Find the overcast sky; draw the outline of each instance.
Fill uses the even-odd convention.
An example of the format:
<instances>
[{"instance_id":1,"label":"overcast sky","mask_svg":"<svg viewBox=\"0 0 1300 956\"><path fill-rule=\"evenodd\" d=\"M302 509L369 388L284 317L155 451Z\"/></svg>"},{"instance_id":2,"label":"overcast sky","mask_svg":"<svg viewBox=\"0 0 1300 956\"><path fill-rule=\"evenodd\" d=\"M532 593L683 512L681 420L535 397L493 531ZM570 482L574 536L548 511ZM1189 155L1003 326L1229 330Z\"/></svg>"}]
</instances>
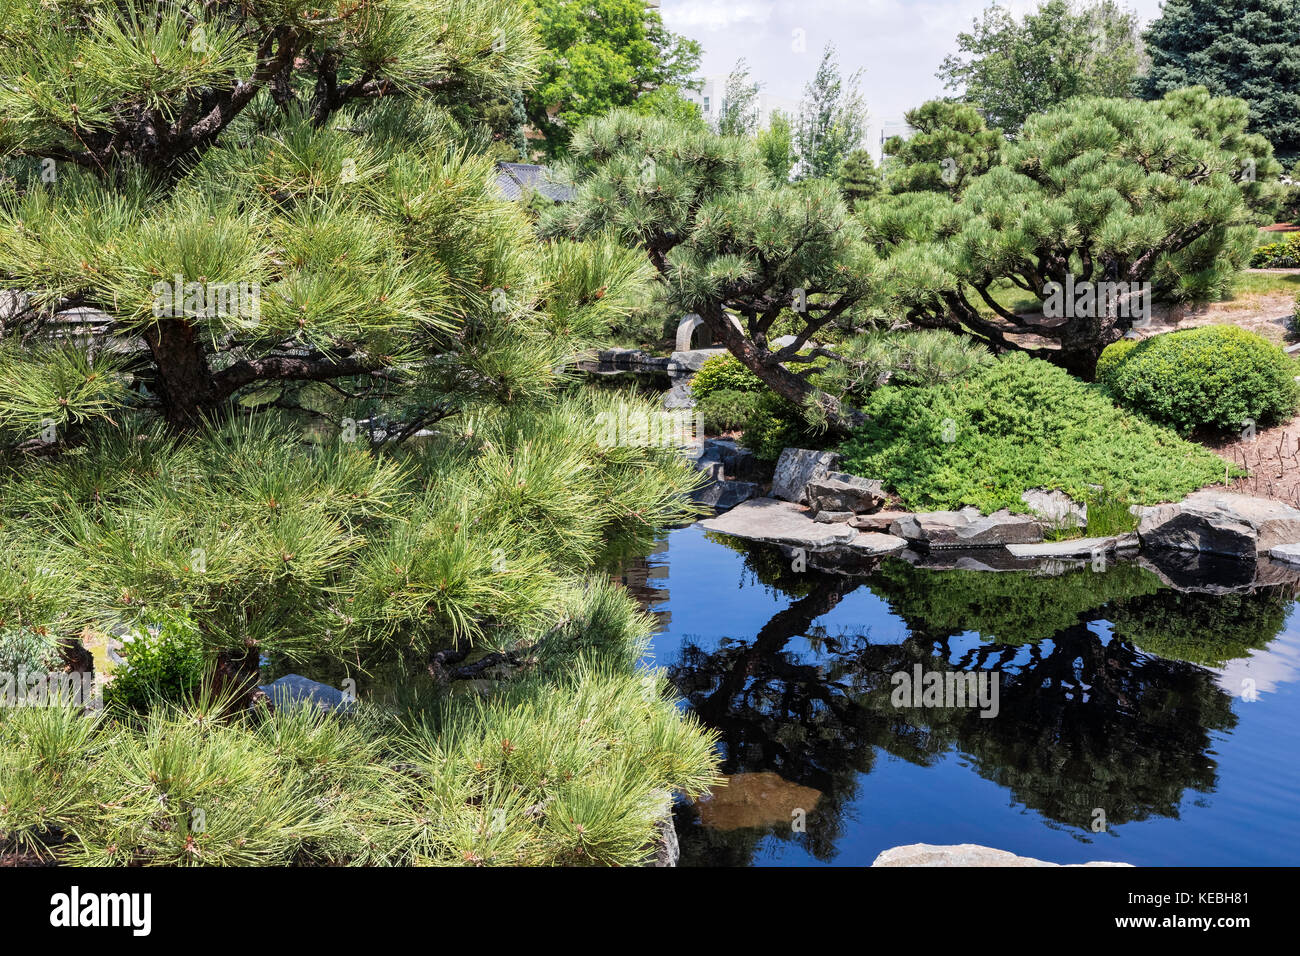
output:
<instances>
[{"instance_id":1,"label":"overcast sky","mask_svg":"<svg viewBox=\"0 0 1300 956\"><path fill-rule=\"evenodd\" d=\"M740 56L747 59L752 76L771 94L797 100L816 68L824 44L834 41L845 76L859 68L863 69L862 88L871 116L870 148L877 152L881 123L901 122L904 111L946 92L935 74L945 56L956 51L956 34L967 29L991 0L662 0L661 9L668 28L699 41L704 49L701 71L706 75L728 73ZM1145 24L1158 15L1161 0L1129 0L1124 4L1135 11ZM1001 4L1019 15L1038 6L1038 0L1006 0ZM792 48L796 29L804 31L807 52L797 53Z\"/></svg>"}]
</instances>

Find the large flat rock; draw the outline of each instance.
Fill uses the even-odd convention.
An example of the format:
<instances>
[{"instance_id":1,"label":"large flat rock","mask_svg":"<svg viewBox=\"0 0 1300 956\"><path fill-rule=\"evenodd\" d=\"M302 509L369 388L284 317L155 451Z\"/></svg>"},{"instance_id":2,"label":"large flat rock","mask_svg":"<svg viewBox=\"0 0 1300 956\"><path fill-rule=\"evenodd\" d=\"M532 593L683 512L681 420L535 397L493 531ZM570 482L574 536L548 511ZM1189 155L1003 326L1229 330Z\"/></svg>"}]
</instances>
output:
<instances>
[{"instance_id":1,"label":"large flat rock","mask_svg":"<svg viewBox=\"0 0 1300 956\"><path fill-rule=\"evenodd\" d=\"M1117 550L1130 550L1139 547L1139 542L1135 535L1084 538L1061 541L1030 544L1011 544L1006 547L1017 558L1088 558L1097 553L1111 553Z\"/></svg>"},{"instance_id":2,"label":"large flat rock","mask_svg":"<svg viewBox=\"0 0 1300 956\"><path fill-rule=\"evenodd\" d=\"M845 523L819 524L800 505L771 498L757 498L745 502L714 518L704 520L699 523L703 528L751 540L809 548L821 548L847 544L859 536L859 532Z\"/></svg>"},{"instance_id":3,"label":"large flat rock","mask_svg":"<svg viewBox=\"0 0 1300 956\"><path fill-rule=\"evenodd\" d=\"M913 844L889 849L879 854L871 867L1058 867L1063 865L1017 855L1008 851L972 844L946 845ZM1082 864L1066 864L1067 867L1129 867L1133 864L1117 862L1096 861Z\"/></svg>"},{"instance_id":4,"label":"large flat rock","mask_svg":"<svg viewBox=\"0 0 1300 956\"><path fill-rule=\"evenodd\" d=\"M871 557L901 552L908 547L907 541L901 538L887 534L872 532L860 532L857 537L848 542L846 546L856 555Z\"/></svg>"},{"instance_id":5,"label":"large flat rock","mask_svg":"<svg viewBox=\"0 0 1300 956\"><path fill-rule=\"evenodd\" d=\"M1038 519L1030 515L1020 515L1004 510L985 516L972 506L958 511L946 511L921 513L900 518L890 526L889 533L930 549L1002 547L1014 544L1031 544L1043 541L1042 527Z\"/></svg>"},{"instance_id":6,"label":"large flat rock","mask_svg":"<svg viewBox=\"0 0 1300 956\"><path fill-rule=\"evenodd\" d=\"M1144 548L1194 551L1236 558L1252 558L1279 546L1300 542L1300 511L1281 502L1226 492L1202 491L1191 494L1183 502L1139 509L1139 534Z\"/></svg>"}]
</instances>

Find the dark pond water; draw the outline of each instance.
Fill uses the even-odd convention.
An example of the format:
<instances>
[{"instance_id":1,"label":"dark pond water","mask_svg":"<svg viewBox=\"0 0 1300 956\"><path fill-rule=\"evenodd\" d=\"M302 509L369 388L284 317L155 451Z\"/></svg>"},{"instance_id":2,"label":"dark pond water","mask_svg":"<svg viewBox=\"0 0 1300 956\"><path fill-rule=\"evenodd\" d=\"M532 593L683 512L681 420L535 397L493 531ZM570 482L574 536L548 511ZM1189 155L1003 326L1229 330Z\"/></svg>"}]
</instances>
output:
<instances>
[{"instance_id":1,"label":"dark pond water","mask_svg":"<svg viewBox=\"0 0 1300 956\"><path fill-rule=\"evenodd\" d=\"M661 621L652 650L694 712L718 734L729 785L702 802L677 808L683 865L868 865L884 848L911 843L977 843L1060 863L1111 860L1144 865L1294 865L1300 862L1300 629L1293 584L1227 595L1182 593L1135 564L1053 575L923 570L892 560L867 578L793 571L781 553L710 536L694 525L668 533L651 556L626 566L625 580ZM1001 671L996 717L969 707L895 707L893 676L921 673Z\"/></svg>"}]
</instances>

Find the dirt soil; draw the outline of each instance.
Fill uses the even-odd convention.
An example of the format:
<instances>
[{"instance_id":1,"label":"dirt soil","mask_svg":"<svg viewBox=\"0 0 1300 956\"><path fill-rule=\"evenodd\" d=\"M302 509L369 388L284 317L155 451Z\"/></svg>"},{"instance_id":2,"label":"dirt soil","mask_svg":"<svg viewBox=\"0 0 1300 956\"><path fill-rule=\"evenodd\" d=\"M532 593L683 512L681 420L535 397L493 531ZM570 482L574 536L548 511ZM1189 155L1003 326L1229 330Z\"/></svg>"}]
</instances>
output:
<instances>
[{"instance_id":1,"label":"dirt soil","mask_svg":"<svg viewBox=\"0 0 1300 956\"><path fill-rule=\"evenodd\" d=\"M1264 294L1246 294L1230 301L1189 305L1155 306L1152 311L1152 322L1147 328L1137 330L1139 335L1145 337L1170 331L1214 324L1231 324L1240 326L1280 345L1290 344L1286 326L1288 320L1295 312L1295 298L1292 292L1272 292ZM1283 272L1293 272L1297 270L1269 270Z\"/></svg>"}]
</instances>

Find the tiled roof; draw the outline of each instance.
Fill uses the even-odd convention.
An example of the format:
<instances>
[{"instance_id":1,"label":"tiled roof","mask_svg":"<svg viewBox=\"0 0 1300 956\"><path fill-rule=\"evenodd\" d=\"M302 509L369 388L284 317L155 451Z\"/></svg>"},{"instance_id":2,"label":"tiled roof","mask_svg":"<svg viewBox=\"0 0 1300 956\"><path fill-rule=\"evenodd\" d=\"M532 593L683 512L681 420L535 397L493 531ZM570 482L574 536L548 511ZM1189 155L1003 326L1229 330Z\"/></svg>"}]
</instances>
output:
<instances>
[{"instance_id":1,"label":"tiled roof","mask_svg":"<svg viewBox=\"0 0 1300 956\"><path fill-rule=\"evenodd\" d=\"M548 168L539 165L497 162L497 184L505 198L512 200L521 200L528 191L539 193L549 199L559 202L566 202L572 200L574 191L571 187L552 181Z\"/></svg>"}]
</instances>

